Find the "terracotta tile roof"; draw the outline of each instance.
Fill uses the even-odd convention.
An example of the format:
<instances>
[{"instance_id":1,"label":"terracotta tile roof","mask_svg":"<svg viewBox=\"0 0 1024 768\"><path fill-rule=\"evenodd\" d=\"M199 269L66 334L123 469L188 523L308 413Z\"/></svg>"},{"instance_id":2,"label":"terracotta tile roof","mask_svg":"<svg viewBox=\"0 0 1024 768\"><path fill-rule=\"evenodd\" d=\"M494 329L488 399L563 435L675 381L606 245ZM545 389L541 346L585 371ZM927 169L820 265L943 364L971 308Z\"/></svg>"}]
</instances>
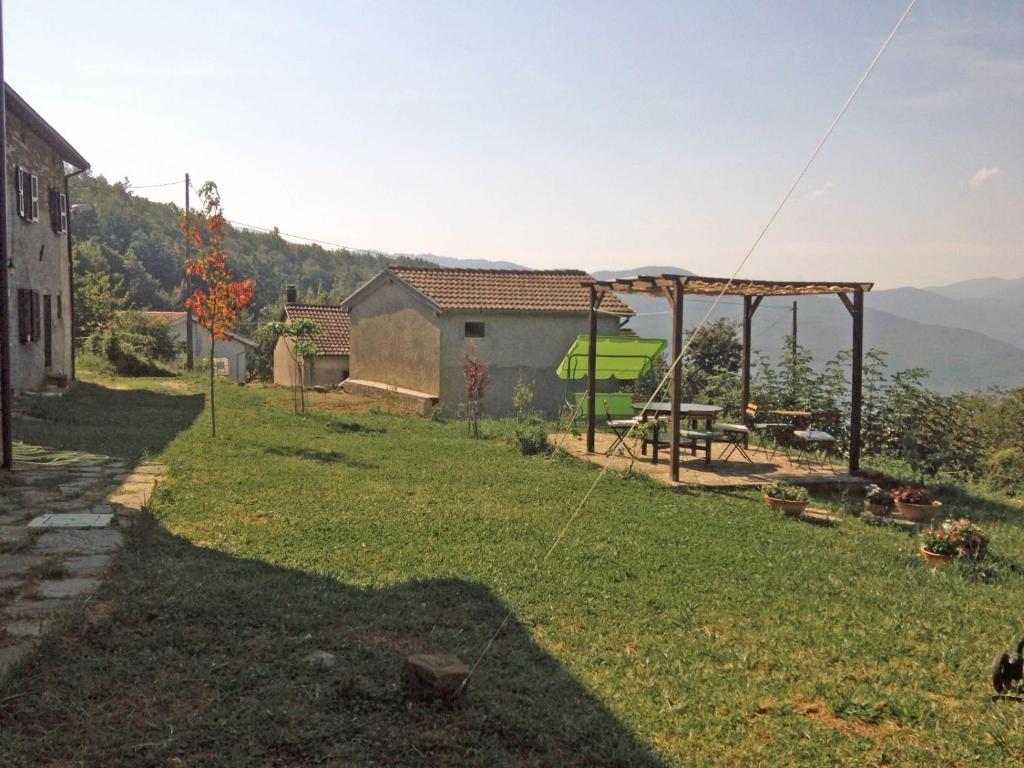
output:
<instances>
[{"instance_id":1,"label":"terracotta tile roof","mask_svg":"<svg viewBox=\"0 0 1024 768\"><path fill-rule=\"evenodd\" d=\"M285 304L285 320L291 321L302 319L312 320L320 326L322 332L312 339L321 355L350 355L351 326L349 313L336 305L308 304Z\"/></svg>"},{"instance_id":2,"label":"terracotta tile roof","mask_svg":"<svg viewBox=\"0 0 1024 768\"><path fill-rule=\"evenodd\" d=\"M594 278L581 270L494 270L443 268L439 269L390 266L389 270L432 300L443 309L462 310L569 312L588 312L590 303L589 292L583 284L594 282ZM608 293L602 299L599 309L603 312L630 317L634 312L614 294Z\"/></svg>"}]
</instances>

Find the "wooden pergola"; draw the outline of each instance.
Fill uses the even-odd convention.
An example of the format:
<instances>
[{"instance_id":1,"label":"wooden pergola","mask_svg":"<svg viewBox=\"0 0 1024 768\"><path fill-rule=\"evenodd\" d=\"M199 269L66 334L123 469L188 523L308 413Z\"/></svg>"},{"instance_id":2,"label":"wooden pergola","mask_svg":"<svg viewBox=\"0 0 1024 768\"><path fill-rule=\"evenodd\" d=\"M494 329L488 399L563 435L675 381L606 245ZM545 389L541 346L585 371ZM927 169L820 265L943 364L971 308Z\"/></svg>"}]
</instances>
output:
<instances>
[{"instance_id":1,"label":"wooden pergola","mask_svg":"<svg viewBox=\"0 0 1024 768\"><path fill-rule=\"evenodd\" d=\"M590 297L588 368L587 452L595 452L596 360L596 338L598 310L603 294L613 292L667 298L672 308L672 366L671 387L672 413L670 446L671 476L675 482L679 480L681 382L682 364L680 358L683 347L683 299L686 294L716 297L720 295L739 296L743 299L741 385L741 410L745 409L750 397L751 341L752 318L765 296L784 296L793 297L830 294L837 295L852 317L851 419L850 428L849 470L851 474L859 471L861 447L864 294L874 286L870 283L748 280L665 274L649 276L639 276L589 283Z\"/></svg>"}]
</instances>

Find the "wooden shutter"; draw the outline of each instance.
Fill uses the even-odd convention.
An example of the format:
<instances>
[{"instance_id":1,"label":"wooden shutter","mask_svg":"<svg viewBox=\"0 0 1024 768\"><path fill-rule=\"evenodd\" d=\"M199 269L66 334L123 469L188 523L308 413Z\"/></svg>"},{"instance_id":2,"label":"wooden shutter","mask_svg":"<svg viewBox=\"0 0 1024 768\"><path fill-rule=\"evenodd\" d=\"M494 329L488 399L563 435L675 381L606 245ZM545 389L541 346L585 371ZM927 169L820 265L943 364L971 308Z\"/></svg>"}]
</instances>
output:
<instances>
[{"instance_id":1,"label":"wooden shutter","mask_svg":"<svg viewBox=\"0 0 1024 768\"><path fill-rule=\"evenodd\" d=\"M68 213L67 196L63 193L58 193L58 207L59 233L66 233L68 230Z\"/></svg>"},{"instance_id":2,"label":"wooden shutter","mask_svg":"<svg viewBox=\"0 0 1024 768\"><path fill-rule=\"evenodd\" d=\"M31 291L32 303L32 341L39 341L43 335L41 331L42 325L41 320L40 293L37 291Z\"/></svg>"},{"instance_id":3,"label":"wooden shutter","mask_svg":"<svg viewBox=\"0 0 1024 768\"><path fill-rule=\"evenodd\" d=\"M59 210L59 202L57 196L57 190L51 186L48 191L48 208L50 216L51 229L56 233L60 233Z\"/></svg>"},{"instance_id":4,"label":"wooden shutter","mask_svg":"<svg viewBox=\"0 0 1024 768\"><path fill-rule=\"evenodd\" d=\"M18 289L17 296L18 334L19 343L24 344L28 342L29 338L29 323L27 295L28 292L24 289Z\"/></svg>"},{"instance_id":5,"label":"wooden shutter","mask_svg":"<svg viewBox=\"0 0 1024 768\"><path fill-rule=\"evenodd\" d=\"M24 186L25 180L25 171L18 165L15 175L16 187L17 211L19 216L24 217L26 212L25 203L25 190Z\"/></svg>"},{"instance_id":6,"label":"wooden shutter","mask_svg":"<svg viewBox=\"0 0 1024 768\"><path fill-rule=\"evenodd\" d=\"M34 174L30 174L30 182L29 186L30 190L30 212L31 214L29 218L33 221L38 221L39 215L39 206L38 202L39 198L38 175Z\"/></svg>"}]
</instances>

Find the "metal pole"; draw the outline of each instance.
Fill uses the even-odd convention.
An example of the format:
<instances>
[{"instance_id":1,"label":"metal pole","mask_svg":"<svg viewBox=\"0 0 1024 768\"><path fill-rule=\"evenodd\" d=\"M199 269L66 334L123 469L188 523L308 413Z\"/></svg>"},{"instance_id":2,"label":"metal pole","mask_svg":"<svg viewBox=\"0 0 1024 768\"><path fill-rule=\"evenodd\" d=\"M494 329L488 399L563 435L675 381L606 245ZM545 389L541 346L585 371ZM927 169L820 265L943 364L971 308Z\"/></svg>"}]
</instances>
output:
<instances>
[{"instance_id":1,"label":"metal pole","mask_svg":"<svg viewBox=\"0 0 1024 768\"><path fill-rule=\"evenodd\" d=\"M11 470L13 463L13 445L11 415L12 407L10 348L10 332L8 266L10 258L8 238L7 203L6 98L6 82L4 78L3 37L3 17L2 0L0 0L0 161L0 235L0 434L2 445L2 469Z\"/></svg>"},{"instance_id":2,"label":"metal pole","mask_svg":"<svg viewBox=\"0 0 1024 768\"><path fill-rule=\"evenodd\" d=\"M186 306L186 367L189 372L194 371L193 325L192 313ZM190 175L185 173L185 206L186 230L190 225ZM185 243L185 258L186 264L190 257L190 240L186 234ZM191 275L186 274L186 295L191 296Z\"/></svg>"},{"instance_id":3,"label":"metal pole","mask_svg":"<svg viewBox=\"0 0 1024 768\"><path fill-rule=\"evenodd\" d=\"M597 291L595 285L590 285L590 299L588 351L587 432L587 453L595 453L595 418L596 396L596 361L597 339Z\"/></svg>"}]
</instances>

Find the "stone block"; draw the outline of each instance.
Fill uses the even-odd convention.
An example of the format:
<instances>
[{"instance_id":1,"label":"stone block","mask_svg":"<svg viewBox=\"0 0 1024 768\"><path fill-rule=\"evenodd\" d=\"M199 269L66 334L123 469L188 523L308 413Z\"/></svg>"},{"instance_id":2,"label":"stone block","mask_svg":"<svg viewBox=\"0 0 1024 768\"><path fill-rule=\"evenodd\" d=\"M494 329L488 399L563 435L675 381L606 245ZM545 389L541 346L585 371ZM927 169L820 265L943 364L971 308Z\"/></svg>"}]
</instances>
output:
<instances>
[{"instance_id":1,"label":"stone block","mask_svg":"<svg viewBox=\"0 0 1024 768\"><path fill-rule=\"evenodd\" d=\"M93 593L100 586L100 578L72 578L57 580L48 580L39 582L35 591L38 596L45 599L55 599L74 598Z\"/></svg>"},{"instance_id":2,"label":"stone block","mask_svg":"<svg viewBox=\"0 0 1024 768\"><path fill-rule=\"evenodd\" d=\"M0 557L0 577L7 577L25 574L30 569L45 562L45 558L39 555L31 554L5 554Z\"/></svg>"},{"instance_id":3,"label":"stone block","mask_svg":"<svg viewBox=\"0 0 1024 768\"><path fill-rule=\"evenodd\" d=\"M56 514L41 515L28 522L28 528L55 529L59 528L74 529L98 529L110 527L113 515L109 514L77 513L58 513Z\"/></svg>"},{"instance_id":4,"label":"stone block","mask_svg":"<svg viewBox=\"0 0 1024 768\"><path fill-rule=\"evenodd\" d=\"M77 577L87 576L101 574L108 568L112 560L112 556L105 554L100 554L96 555L85 555L68 557L64 559L62 564L65 570L70 576Z\"/></svg>"},{"instance_id":5,"label":"stone block","mask_svg":"<svg viewBox=\"0 0 1024 768\"><path fill-rule=\"evenodd\" d=\"M439 700L449 704L457 703L466 693L469 669L457 656L445 654L415 654L407 657L405 664L405 684L408 695L421 700Z\"/></svg>"},{"instance_id":6,"label":"stone block","mask_svg":"<svg viewBox=\"0 0 1024 768\"><path fill-rule=\"evenodd\" d=\"M35 551L44 554L100 554L116 552L122 546L123 536L119 531L108 529L94 529L90 530L47 530L36 540Z\"/></svg>"}]
</instances>

